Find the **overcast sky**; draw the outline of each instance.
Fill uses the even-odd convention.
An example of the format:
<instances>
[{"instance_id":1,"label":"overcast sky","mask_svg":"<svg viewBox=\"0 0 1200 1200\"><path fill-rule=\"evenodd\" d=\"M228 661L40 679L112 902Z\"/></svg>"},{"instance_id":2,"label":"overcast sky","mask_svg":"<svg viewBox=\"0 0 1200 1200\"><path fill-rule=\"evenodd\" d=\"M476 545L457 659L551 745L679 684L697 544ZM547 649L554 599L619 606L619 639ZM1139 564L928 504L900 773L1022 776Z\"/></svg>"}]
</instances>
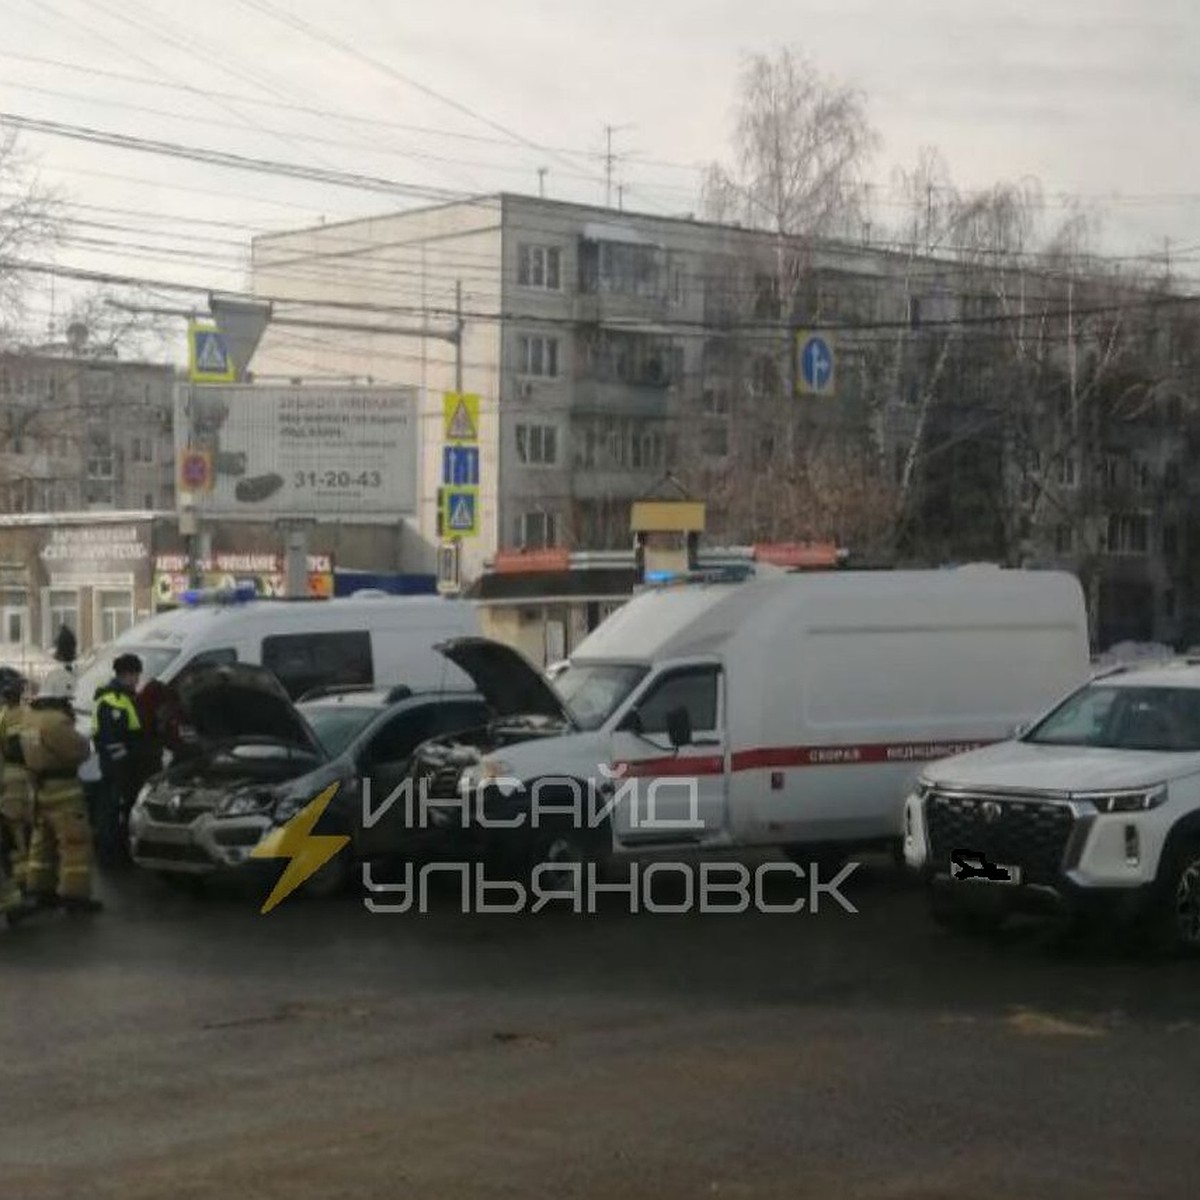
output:
<instances>
[{"instance_id":1,"label":"overcast sky","mask_svg":"<svg viewBox=\"0 0 1200 1200\"><path fill-rule=\"evenodd\" d=\"M728 153L729 115L741 54L792 43L828 73L863 90L884 143L873 170L886 220L890 174L926 143L940 147L959 185L980 188L999 178L1037 177L1054 198L1075 194L1103 214L1103 246L1121 253L1162 253L1168 238L1181 270L1200 265L1200 160L1193 143L1200 113L1200 5L1193 0L800 0L442 0L208 0L0 0L0 108L9 113L386 177L445 190L536 190L542 165L549 196L602 202L604 126L611 123L627 208L682 214L696 209L697 164ZM248 234L396 207L387 197L29 134L25 140L47 178L79 205L76 241L57 252L59 262L167 280L239 287ZM388 63L397 76L373 68L331 44L332 35ZM354 124L285 107L303 105L363 118ZM292 27L264 8L298 15L324 38Z\"/></svg>"}]
</instances>

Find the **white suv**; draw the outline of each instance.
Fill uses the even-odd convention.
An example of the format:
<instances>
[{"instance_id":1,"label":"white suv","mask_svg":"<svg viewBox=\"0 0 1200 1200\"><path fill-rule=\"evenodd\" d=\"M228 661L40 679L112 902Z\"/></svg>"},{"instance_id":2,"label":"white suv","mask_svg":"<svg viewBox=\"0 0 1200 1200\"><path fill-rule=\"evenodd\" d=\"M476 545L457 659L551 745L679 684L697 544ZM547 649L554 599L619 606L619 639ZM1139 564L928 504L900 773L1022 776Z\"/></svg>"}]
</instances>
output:
<instances>
[{"instance_id":1,"label":"white suv","mask_svg":"<svg viewBox=\"0 0 1200 1200\"><path fill-rule=\"evenodd\" d=\"M1016 908L1047 900L1074 910L1094 903L1113 903L1121 915L1145 917L1178 948L1200 953L1200 666L1191 661L1121 669L1096 677L1015 739L930 765L905 804L905 859L930 882L933 913L940 922L960 926L994 922Z\"/></svg>"}]
</instances>

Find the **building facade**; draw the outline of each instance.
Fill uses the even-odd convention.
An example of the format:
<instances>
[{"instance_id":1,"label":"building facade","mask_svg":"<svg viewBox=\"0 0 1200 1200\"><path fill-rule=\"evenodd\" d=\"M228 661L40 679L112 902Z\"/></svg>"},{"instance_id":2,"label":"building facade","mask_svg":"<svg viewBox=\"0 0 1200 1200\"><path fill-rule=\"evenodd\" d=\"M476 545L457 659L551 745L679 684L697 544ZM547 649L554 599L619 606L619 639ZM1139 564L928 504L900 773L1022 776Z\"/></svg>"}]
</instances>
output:
<instances>
[{"instance_id":1,"label":"building facade","mask_svg":"<svg viewBox=\"0 0 1200 1200\"><path fill-rule=\"evenodd\" d=\"M923 565L966 559L1043 563L1074 569L1085 583L1098 645L1128 637L1200 640L1200 581L1190 567L1200 504L1189 484L1197 463L1194 322L1189 311L1168 323L1151 284L1130 282L1105 264L1038 262L986 252L939 257L921 250L807 242L744 229L507 195L255 239L252 255L254 290L263 297L301 301L309 327L271 326L253 362L255 376L402 383L420 387L422 410L417 512L402 515L411 532L409 570L434 570L442 530L443 392L479 394L480 527L464 544L463 578L476 580L499 552L543 549L602 551L630 546L630 507L668 474L708 506L708 536L717 544L831 539L874 561ZM836 383L804 389L799 347L811 327L836 349Z\"/></svg>"},{"instance_id":2,"label":"building facade","mask_svg":"<svg viewBox=\"0 0 1200 1200\"><path fill-rule=\"evenodd\" d=\"M174 368L164 365L126 361L88 354L82 340L56 351L0 351L0 512L28 513L173 509L175 505L172 431Z\"/></svg>"}]
</instances>

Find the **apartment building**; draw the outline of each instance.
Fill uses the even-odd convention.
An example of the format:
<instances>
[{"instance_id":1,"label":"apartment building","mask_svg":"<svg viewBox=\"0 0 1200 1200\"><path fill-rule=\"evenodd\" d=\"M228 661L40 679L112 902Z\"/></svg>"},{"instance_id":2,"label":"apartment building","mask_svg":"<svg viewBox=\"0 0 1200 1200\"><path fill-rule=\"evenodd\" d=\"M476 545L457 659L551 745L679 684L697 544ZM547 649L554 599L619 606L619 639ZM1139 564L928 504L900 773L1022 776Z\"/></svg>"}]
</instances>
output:
<instances>
[{"instance_id":1,"label":"apartment building","mask_svg":"<svg viewBox=\"0 0 1200 1200\"><path fill-rule=\"evenodd\" d=\"M464 572L471 578L500 549L553 547L599 549L629 547L629 505L670 472L685 474L701 492L730 469L740 393L768 387L793 348L775 278L778 239L749 230L511 195L497 195L434 208L256 238L252 256L254 290L265 297L305 301L305 319L318 312L325 328L270 327L253 361L254 376L418 384L423 397L419 511L401 516L416 528L428 560L411 568L431 570L440 533L438 495L442 466L442 393L456 387L456 292L462 289L461 390L480 395L481 535L465 543ZM810 251L811 279L840 277L878 312L890 312L877 293L890 255L834 244ZM759 339L757 363L730 347L747 321L779 326ZM844 397L859 385L851 338L847 340ZM844 311L830 301L846 289L825 285L825 312ZM893 315L904 313L903 298L895 298ZM718 524L723 505L709 498Z\"/></svg>"},{"instance_id":2,"label":"apartment building","mask_svg":"<svg viewBox=\"0 0 1200 1200\"><path fill-rule=\"evenodd\" d=\"M74 340L65 346L0 353L0 513L40 513L174 508L174 485L172 427L174 371L170 366L121 360L87 353L85 332L77 331Z\"/></svg>"}]
</instances>

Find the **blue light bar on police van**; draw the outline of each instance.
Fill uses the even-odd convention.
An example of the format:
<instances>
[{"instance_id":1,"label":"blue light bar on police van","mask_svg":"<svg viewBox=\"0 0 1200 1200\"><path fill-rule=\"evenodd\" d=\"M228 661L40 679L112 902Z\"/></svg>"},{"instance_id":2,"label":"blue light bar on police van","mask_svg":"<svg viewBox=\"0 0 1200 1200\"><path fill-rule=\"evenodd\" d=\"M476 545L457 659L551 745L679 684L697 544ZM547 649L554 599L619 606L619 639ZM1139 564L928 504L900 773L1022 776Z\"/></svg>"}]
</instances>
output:
<instances>
[{"instance_id":1,"label":"blue light bar on police van","mask_svg":"<svg viewBox=\"0 0 1200 1200\"><path fill-rule=\"evenodd\" d=\"M180 598L183 604L190 607L205 605L240 603L256 599L258 595L257 587L252 580L238 582L233 588L208 588L190 589L183 592Z\"/></svg>"}]
</instances>

